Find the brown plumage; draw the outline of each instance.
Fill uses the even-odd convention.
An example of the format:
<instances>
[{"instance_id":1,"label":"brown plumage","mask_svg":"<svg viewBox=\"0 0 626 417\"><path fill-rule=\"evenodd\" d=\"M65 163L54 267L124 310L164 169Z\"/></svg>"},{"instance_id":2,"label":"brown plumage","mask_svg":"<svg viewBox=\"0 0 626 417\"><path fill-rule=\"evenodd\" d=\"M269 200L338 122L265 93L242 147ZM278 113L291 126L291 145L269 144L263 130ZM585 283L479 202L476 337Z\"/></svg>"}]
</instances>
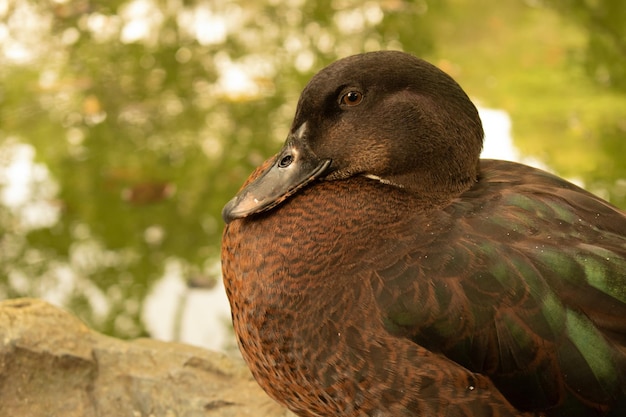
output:
<instances>
[{"instance_id":1,"label":"brown plumage","mask_svg":"<svg viewBox=\"0 0 626 417\"><path fill-rule=\"evenodd\" d=\"M328 67L314 77L303 92L285 148L253 173L238 195L223 210L227 223L222 244L223 274L240 348L257 381L269 394L301 416L619 416L626 410L626 216L620 210L560 178L516 163L478 160L482 142L482 129L475 108L456 82L426 62L399 52L378 52L347 58Z\"/></svg>"}]
</instances>

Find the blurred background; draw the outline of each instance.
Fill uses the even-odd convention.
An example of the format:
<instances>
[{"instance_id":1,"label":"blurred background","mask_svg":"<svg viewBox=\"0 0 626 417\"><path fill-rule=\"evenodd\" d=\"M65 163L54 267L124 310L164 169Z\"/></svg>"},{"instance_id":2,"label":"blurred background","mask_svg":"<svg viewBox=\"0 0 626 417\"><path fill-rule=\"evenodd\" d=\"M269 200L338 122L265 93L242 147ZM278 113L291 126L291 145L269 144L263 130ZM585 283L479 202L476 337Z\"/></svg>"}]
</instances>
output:
<instances>
[{"instance_id":1,"label":"blurred background","mask_svg":"<svg viewBox=\"0 0 626 417\"><path fill-rule=\"evenodd\" d=\"M489 133L488 156L534 162L574 181L626 209L626 2L619 0L255 0L0 0L0 298L39 297L70 310L96 330L122 338L149 336L227 350L233 347L227 303L221 286L219 252L223 223L219 213L254 167L278 150L285 139L300 91L312 75L327 64L346 55L380 49L403 49L433 62L455 78L479 106Z\"/></svg>"}]
</instances>

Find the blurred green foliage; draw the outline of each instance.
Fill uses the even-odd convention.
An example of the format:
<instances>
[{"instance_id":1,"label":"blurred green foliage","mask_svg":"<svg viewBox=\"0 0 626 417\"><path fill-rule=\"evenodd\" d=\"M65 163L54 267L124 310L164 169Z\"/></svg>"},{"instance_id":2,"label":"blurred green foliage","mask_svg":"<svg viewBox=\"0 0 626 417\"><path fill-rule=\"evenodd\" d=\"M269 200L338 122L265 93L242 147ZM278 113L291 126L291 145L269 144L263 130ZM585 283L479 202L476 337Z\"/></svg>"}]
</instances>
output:
<instances>
[{"instance_id":1,"label":"blurred green foliage","mask_svg":"<svg viewBox=\"0 0 626 417\"><path fill-rule=\"evenodd\" d=\"M549 1L544 5L529 2L392 0L369 2L353 0L218 0L196 1L171 0L63 1L9 0L0 17L0 134L1 166L10 166L10 155L19 144L29 144L35 151L35 161L49 171L49 180L35 180L29 201L0 207L0 297L39 296L64 304L100 331L127 338L146 334L141 317L142 302L169 260L182 261L188 281L209 281L220 253L221 209L254 167L277 150L287 132L300 90L318 69L342 56L373 49L403 49L433 61L454 76L469 93L488 105L506 109L512 115L517 143L525 152L538 154L565 175L581 177L621 206L626 206L626 98L624 3L619 0L597 2L578 0ZM22 215L36 199L58 215L46 225L27 224Z\"/></svg>"},{"instance_id":2,"label":"blurred green foliage","mask_svg":"<svg viewBox=\"0 0 626 417\"><path fill-rule=\"evenodd\" d=\"M606 1L582 0L547 0L547 3L556 9L565 17L574 21L584 29L586 36L587 44L584 54L584 66L589 76L599 84L626 92L626 5L621 1L612 0Z\"/></svg>"}]
</instances>

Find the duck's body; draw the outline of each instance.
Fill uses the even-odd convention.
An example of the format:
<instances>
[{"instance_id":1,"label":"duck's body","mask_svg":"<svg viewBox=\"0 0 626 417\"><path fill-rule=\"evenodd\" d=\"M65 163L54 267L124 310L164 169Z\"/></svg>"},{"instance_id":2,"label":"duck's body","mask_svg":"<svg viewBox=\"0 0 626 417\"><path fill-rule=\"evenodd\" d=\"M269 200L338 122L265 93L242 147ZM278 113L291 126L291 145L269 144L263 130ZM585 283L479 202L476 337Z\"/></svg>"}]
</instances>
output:
<instances>
[{"instance_id":1,"label":"duck's body","mask_svg":"<svg viewBox=\"0 0 626 417\"><path fill-rule=\"evenodd\" d=\"M256 379L268 393L301 416L569 416L622 416L626 411L626 215L600 199L552 175L522 165L500 161L478 161L482 131L461 92L441 93L451 101L462 100L447 114L439 103L424 111L424 100L430 107L436 88L417 87L418 117L410 117L407 105L415 81L451 88L455 86L425 63L405 54L386 52L341 61L314 78L303 94L288 143L281 153L255 172L244 189L225 209L226 226L222 255L224 278L240 348ZM358 69L367 69L372 62L389 62L391 83L378 83L369 72L358 77ZM388 116L368 130L350 123L356 108L375 119L382 113ZM397 62L431 72L416 81L403 70L394 71ZM343 97L353 91L363 93L355 107L345 108ZM367 99L389 103L384 111L367 107ZM441 132L458 132L459 138L441 137L442 147L433 142ZM453 126L440 126L462 112L461 121ZM395 124L399 133L388 140ZM413 145L415 153L405 155Z\"/></svg>"}]
</instances>

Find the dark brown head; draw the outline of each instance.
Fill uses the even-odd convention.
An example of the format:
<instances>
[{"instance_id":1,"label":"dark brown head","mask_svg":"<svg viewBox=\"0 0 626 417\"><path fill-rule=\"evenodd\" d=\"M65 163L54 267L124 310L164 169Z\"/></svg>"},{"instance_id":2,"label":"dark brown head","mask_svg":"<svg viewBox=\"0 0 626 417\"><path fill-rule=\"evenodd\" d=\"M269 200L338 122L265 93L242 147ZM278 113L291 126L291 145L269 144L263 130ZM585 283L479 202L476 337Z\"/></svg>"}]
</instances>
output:
<instances>
[{"instance_id":1,"label":"dark brown head","mask_svg":"<svg viewBox=\"0 0 626 417\"><path fill-rule=\"evenodd\" d=\"M459 85L449 76L431 64L405 53L394 51L380 51L348 57L333 63L316 74L302 92L291 129L284 146L271 166L255 180L238 193L224 208L223 215L226 222L258 212L269 210L314 180L339 180L355 176L366 176L420 195L425 198L452 195L469 188L476 179L479 159L483 138L482 126L476 109Z\"/></svg>"}]
</instances>

